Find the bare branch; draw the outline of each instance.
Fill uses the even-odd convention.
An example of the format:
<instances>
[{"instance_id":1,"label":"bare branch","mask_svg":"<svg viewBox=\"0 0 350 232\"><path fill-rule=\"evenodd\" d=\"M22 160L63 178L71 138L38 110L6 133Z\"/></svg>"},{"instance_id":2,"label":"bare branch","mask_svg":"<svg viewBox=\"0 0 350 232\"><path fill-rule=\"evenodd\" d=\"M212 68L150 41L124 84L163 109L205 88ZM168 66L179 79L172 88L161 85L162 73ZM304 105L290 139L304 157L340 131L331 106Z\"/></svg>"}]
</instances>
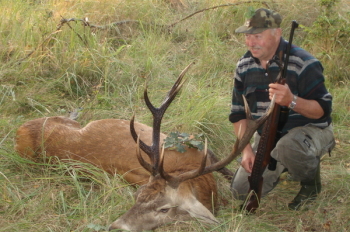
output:
<instances>
[{"instance_id":1,"label":"bare branch","mask_svg":"<svg viewBox=\"0 0 350 232\"><path fill-rule=\"evenodd\" d=\"M216 9L222 7L234 6L242 4L251 3L261 3L265 5L265 6L269 8L269 6L267 2L262 1L252 0L253 1L248 1L233 3L229 3L215 6L203 9L202 9L191 14L173 23L168 26L169 29L173 27L177 24L199 13L201 13L205 11Z\"/></svg>"},{"instance_id":2,"label":"bare branch","mask_svg":"<svg viewBox=\"0 0 350 232\"><path fill-rule=\"evenodd\" d=\"M71 18L67 19L62 17L61 21L60 22L57 26L57 29L60 29L64 24L68 24L70 22L82 22L83 26L88 26L86 27L101 29L103 30L118 26L125 24L144 24L146 23L138 20L124 20L116 22L111 23L106 25L99 25L91 24L88 20L87 18L81 19L75 18Z\"/></svg>"}]
</instances>

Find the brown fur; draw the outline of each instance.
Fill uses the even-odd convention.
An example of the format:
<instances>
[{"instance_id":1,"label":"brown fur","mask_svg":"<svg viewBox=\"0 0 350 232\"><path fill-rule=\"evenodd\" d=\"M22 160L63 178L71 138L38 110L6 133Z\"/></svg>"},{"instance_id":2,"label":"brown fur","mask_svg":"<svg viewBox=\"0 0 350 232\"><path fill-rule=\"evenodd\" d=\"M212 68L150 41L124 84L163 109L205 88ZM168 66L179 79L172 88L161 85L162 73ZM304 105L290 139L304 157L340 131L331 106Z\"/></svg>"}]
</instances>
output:
<instances>
[{"instance_id":1,"label":"brown fur","mask_svg":"<svg viewBox=\"0 0 350 232\"><path fill-rule=\"evenodd\" d=\"M90 163L112 174L119 173L128 183L142 185L148 183L150 175L138 162L136 154L136 144L132 138L129 129L130 121L117 119L109 119L99 120L91 122L82 128L78 122L65 117L46 117L29 121L25 123L17 130L15 150L23 157L34 160L55 156L62 160L69 159ZM204 153L192 148L188 148L185 153L169 150L165 150L164 167L165 171L172 175L198 168ZM183 189L187 192L183 195L192 194L210 210L213 208L212 203L216 201L216 183L212 174L207 174L181 184L179 188ZM140 134L140 138L147 144L151 144L151 138L152 128L146 125L135 122L136 131ZM142 152L143 158L149 162L148 156ZM167 136L161 133L161 142ZM159 193L159 186L152 188Z\"/></svg>"}]
</instances>

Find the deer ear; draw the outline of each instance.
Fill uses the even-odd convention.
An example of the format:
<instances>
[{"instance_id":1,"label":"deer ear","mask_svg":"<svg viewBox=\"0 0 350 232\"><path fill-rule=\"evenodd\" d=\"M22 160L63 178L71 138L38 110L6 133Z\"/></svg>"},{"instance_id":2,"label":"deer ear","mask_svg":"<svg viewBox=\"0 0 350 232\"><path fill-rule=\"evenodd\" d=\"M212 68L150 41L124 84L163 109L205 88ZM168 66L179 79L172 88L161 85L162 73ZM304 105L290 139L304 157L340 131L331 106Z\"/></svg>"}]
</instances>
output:
<instances>
[{"instance_id":1,"label":"deer ear","mask_svg":"<svg viewBox=\"0 0 350 232\"><path fill-rule=\"evenodd\" d=\"M205 223L211 223L209 224L219 223L218 221L212 213L200 202L193 196L185 200L184 204L183 204L180 206L182 209L187 211L191 216L192 217L194 217Z\"/></svg>"}]
</instances>

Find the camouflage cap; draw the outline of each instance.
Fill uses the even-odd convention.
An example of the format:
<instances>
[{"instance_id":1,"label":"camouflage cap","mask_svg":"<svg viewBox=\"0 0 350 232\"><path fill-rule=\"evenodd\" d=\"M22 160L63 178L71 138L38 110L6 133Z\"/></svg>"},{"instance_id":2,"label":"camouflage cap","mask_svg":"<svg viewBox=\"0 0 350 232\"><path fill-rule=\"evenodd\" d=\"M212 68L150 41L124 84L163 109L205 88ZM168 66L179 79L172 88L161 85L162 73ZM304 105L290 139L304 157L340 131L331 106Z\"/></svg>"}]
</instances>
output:
<instances>
[{"instance_id":1,"label":"camouflage cap","mask_svg":"<svg viewBox=\"0 0 350 232\"><path fill-rule=\"evenodd\" d=\"M246 22L243 26L240 27L235 30L236 33L240 33L255 34L260 33L266 30L266 29L275 28L279 28L282 21L280 14L274 11L262 8L256 10L253 16L248 20Z\"/></svg>"}]
</instances>

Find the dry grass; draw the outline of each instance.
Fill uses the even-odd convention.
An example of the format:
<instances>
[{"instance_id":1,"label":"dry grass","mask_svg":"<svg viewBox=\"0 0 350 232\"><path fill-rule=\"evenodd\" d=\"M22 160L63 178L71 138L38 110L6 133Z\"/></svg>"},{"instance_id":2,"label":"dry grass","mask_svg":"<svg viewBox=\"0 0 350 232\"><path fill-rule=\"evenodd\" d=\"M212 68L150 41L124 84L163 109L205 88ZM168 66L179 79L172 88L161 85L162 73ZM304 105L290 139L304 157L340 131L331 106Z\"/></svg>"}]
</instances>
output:
<instances>
[{"instance_id":1,"label":"dry grass","mask_svg":"<svg viewBox=\"0 0 350 232\"><path fill-rule=\"evenodd\" d=\"M232 128L227 118L230 107L233 71L237 60L245 50L242 38L234 33L234 29L244 21L244 14L250 6L259 7L266 4L286 17L283 23L285 38L289 35L290 20L295 19L303 26L296 33L294 43L304 46L323 61L329 88L334 97L333 117L337 146L330 157L325 156L322 162L323 191L316 202L307 209L297 212L287 210L286 205L298 191L298 184L285 177L274 191L263 199L261 207L255 215L246 215L239 211L239 202L232 199L227 181L217 174L220 202L217 216L222 224L215 227L208 227L195 221L177 223L164 226L156 231L350 231L350 202L348 196L350 189L350 165L349 94L348 89L350 68L348 60L350 31L349 4L342 0L330 10L337 12L327 16L319 1L278 0L265 2L243 3L236 1L212 0L201 1L183 0L185 8L171 7L167 1L149 0L145 1L107 0L93 1L89 0L65 1L48 0L42 1L3 0L0 4L2 19L0 23L0 141L0 231L104 231L107 225L133 205L132 196L135 190L117 176L111 176L89 165L79 164L94 175L87 175L74 168L77 164L59 162L55 165L35 164L19 157L13 150L13 145L16 128L27 120L43 116L64 115L78 107L83 108L79 121L83 124L100 118L116 118L129 119L135 111L139 121L149 124L151 120L150 113L146 110L141 96L147 79L151 97L156 103L161 101L178 74L189 62L196 61L196 65L188 72L189 79L179 96L168 110L162 127L164 132L179 131L194 133L204 133L209 139L211 148L221 157L229 151L234 140ZM81 21L72 21L58 26L62 18L84 19L86 16L91 24L102 26L128 19L134 21L105 29L84 27ZM227 3L238 4L203 11L177 24L170 31L165 27L199 10ZM321 18L328 20L330 26L326 28L314 23ZM238 166L234 161L229 167L233 170Z\"/></svg>"}]
</instances>

